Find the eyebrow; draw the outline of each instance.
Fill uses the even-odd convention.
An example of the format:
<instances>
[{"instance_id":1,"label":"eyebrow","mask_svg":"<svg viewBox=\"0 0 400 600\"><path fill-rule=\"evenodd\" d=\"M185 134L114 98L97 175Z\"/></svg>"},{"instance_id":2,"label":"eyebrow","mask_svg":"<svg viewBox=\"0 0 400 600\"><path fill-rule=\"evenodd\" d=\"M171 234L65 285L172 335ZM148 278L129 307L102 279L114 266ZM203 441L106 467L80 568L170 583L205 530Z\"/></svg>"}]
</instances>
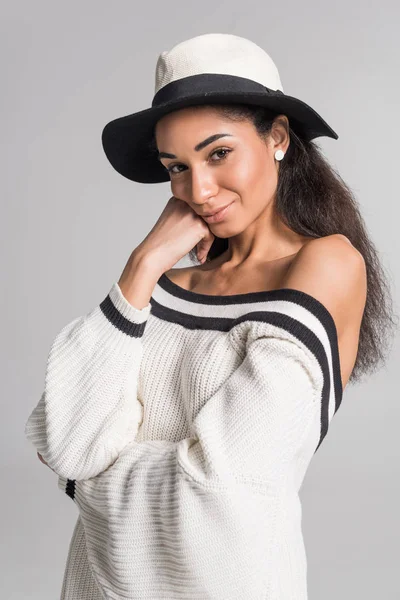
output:
<instances>
[{"instance_id":1,"label":"eyebrow","mask_svg":"<svg viewBox=\"0 0 400 600\"><path fill-rule=\"evenodd\" d=\"M218 139L222 137L228 136L232 136L232 134L226 133L218 133L210 136L195 146L194 149L197 152L201 150L205 147ZM158 160L161 160L161 158L177 158L177 156L173 154L164 152L159 152L157 156Z\"/></svg>"}]
</instances>

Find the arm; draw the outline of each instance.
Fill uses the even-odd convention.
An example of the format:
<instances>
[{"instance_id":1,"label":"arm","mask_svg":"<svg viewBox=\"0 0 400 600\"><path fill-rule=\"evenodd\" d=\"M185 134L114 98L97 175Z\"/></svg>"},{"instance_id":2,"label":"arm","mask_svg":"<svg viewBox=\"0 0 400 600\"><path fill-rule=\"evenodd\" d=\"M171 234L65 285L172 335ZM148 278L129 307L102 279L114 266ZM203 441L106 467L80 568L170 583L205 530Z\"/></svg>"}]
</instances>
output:
<instances>
[{"instance_id":1,"label":"arm","mask_svg":"<svg viewBox=\"0 0 400 600\"><path fill-rule=\"evenodd\" d=\"M139 309L130 304L122 293L118 283L114 283L107 297L89 313L75 319L61 330L52 343L47 362L44 391L37 405L29 416L25 426L25 434L48 465L60 476L79 479L94 477L113 463L124 446L134 439L141 421L143 408L137 397L137 380L142 354L142 337L150 311L150 303Z\"/></svg>"},{"instance_id":2,"label":"arm","mask_svg":"<svg viewBox=\"0 0 400 600\"><path fill-rule=\"evenodd\" d=\"M172 598L178 584L199 597L238 599L264 597L274 562L275 537L285 525L281 519L287 509L285 504L288 492L300 479L295 467L309 464L319 440L322 396L330 393L330 380L324 378L330 363L324 352L323 343L306 325L273 311L268 317L268 322L249 321L242 334L247 334L246 353L240 366L211 397L194 419L190 437L177 442L155 441L133 442L125 448L110 469L87 481L73 481L60 478L60 486L76 503L84 522L92 568L102 585L116 593L122 588L128 597L135 597L137 582L143 580L154 598L168 592ZM249 317L256 319L260 312Z\"/></svg>"}]
</instances>

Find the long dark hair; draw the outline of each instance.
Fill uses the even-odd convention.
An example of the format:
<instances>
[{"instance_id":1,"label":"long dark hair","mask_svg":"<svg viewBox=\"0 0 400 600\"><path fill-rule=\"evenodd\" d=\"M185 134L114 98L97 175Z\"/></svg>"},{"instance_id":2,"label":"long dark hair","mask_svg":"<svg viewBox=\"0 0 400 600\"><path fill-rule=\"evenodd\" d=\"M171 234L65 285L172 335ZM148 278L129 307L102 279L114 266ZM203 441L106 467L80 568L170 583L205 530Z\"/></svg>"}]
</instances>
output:
<instances>
[{"instance_id":1,"label":"long dark hair","mask_svg":"<svg viewBox=\"0 0 400 600\"><path fill-rule=\"evenodd\" d=\"M351 190L338 173L329 163L316 143L303 137L299 131L295 132L289 124L290 143L283 159L280 164L275 201L276 213L289 228L300 235L318 238L338 233L345 235L362 255L365 261L367 276L367 298L361 324L357 357L348 383L358 382L363 375L372 373L384 364L390 349L390 339L398 325L397 316L394 312L389 282L375 246L368 233L357 202ZM207 104L209 108L216 110L226 119L234 121L250 120L263 140L269 135L273 121L277 114L263 107L244 104ZM216 237L206 259L210 261L221 255L228 247L228 239ZM189 253L190 260L198 264L195 247Z\"/></svg>"}]
</instances>

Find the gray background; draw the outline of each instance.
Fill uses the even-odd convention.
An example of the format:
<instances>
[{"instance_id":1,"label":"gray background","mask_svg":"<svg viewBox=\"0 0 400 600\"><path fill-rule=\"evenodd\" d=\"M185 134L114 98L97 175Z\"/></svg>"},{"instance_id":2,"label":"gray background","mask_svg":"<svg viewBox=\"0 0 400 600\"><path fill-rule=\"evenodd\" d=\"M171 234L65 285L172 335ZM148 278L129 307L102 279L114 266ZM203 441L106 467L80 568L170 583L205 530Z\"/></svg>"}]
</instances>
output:
<instances>
[{"instance_id":1,"label":"gray background","mask_svg":"<svg viewBox=\"0 0 400 600\"><path fill-rule=\"evenodd\" d=\"M24 423L41 396L48 350L56 333L68 322L99 304L119 277L132 249L147 235L170 195L170 184L146 185L133 183L118 175L107 162L100 143L101 131L107 120L149 107L154 93L154 69L159 53L192 36L210 32L232 33L251 39L269 52L278 67L285 92L311 104L339 134L339 141L321 137L318 143L360 200L363 217L392 280L396 303L398 299L395 283L399 275L398 186L399 5L392 2L254 2L173 2L37 1L16 1L2 4L1 34L2 88L1 100L2 272L3 290L1 295L3 390L2 449L2 532L0 592L1 599L58 599L70 540L77 515L76 506L57 489L56 475L38 460L35 450L24 437ZM399 561L399 507L398 379L395 367L400 355L397 341L386 368L357 387L348 386L327 438L314 458L301 491L303 506L303 528L308 560L309 600L400 598L397 570Z\"/></svg>"}]
</instances>

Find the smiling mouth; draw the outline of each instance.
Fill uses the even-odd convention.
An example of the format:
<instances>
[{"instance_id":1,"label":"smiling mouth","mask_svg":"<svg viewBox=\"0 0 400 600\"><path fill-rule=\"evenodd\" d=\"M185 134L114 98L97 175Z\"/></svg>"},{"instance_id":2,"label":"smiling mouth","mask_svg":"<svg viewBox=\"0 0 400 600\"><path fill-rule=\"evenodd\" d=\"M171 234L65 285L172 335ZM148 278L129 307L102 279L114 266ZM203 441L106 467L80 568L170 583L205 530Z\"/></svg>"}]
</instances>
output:
<instances>
[{"instance_id":1,"label":"smiling mouth","mask_svg":"<svg viewBox=\"0 0 400 600\"><path fill-rule=\"evenodd\" d=\"M199 216L205 217L209 217L212 216L216 214L228 206L230 205L228 204L229 205L224 205L224 206L211 213L207 213Z\"/></svg>"},{"instance_id":2,"label":"smiling mouth","mask_svg":"<svg viewBox=\"0 0 400 600\"><path fill-rule=\"evenodd\" d=\"M203 216L204 220L205 220L210 223L218 222L224 219L229 209L232 205L235 201L232 202L211 215L207 216L205 215Z\"/></svg>"}]
</instances>

